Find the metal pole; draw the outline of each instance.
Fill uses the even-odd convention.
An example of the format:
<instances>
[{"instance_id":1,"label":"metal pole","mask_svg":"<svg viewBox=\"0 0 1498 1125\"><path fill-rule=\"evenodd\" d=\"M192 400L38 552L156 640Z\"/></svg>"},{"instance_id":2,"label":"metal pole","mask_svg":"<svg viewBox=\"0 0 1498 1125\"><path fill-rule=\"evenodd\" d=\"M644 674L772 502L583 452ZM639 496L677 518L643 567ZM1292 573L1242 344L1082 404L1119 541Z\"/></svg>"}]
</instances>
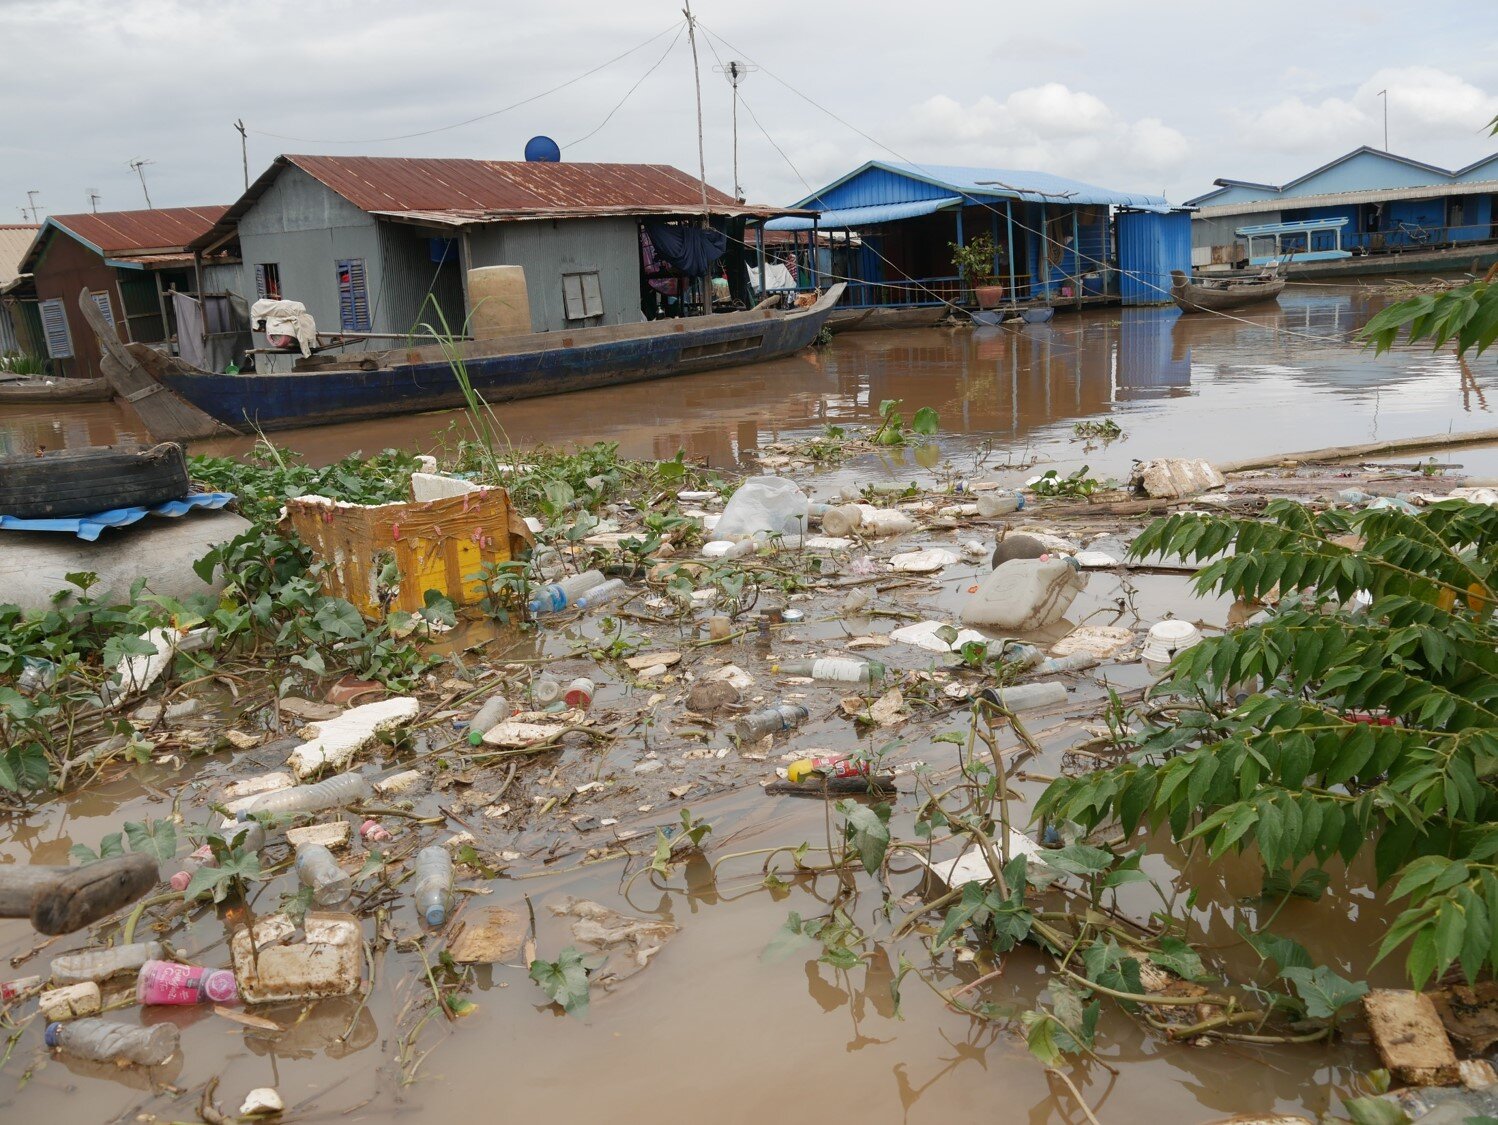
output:
<instances>
[{"instance_id":1,"label":"metal pole","mask_svg":"<svg viewBox=\"0 0 1498 1125\"><path fill-rule=\"evenodd\" d=\"M1384 128L1384 152L1389 151L1388 127L1388 91L1385 89L1378 92L1384 100L1383 108Z\"/></svg>"},{"instance_id":2,"label":"metal pole","mask_svg":"<svg viewBox=\"0 0 1498 1125\"><path fill-rule=\"evenodd\" d=\"M1006 200L1006 255L1009 265L1009 276L1011 303L1016 305L1017 301L1015 265L1015 252L1013 240L1014 233L1012 211L1012 200Z\"/></svg>"},{"instance_id":3,"label":"metal pole","mask_svg":"<svg viewBox=\"0 0 1498 1125\"><path fill-rule=\"evenodd\" d=\"M1078 208L1074 205L1072 209L1073 241L1072 245L1074 273L1073 281L1074 287L1074 296L1079 309L1082 305L1081 289L1082 285L1082 267L1080 253L1080 246Z\"/></svg>"},{"instance_id":4,"label":"metal pole","mask_svg":"<svg viewBox=\"0 0 1498 1125\"><path fill-rule=\"evenodd\" d=\"M700 183L702 207L705 222L708 214L708 203L705 173L705 156L703 132L702 100L697 45L695 34L695 20L690 7L690 0L685 0L684 14L687 22L694 72Z\"/></svg>"},{"instance_id":5,"label":"metal pole","mask_svg":"<svg viewBox=\"0 0 1498 1125\"><path fill-rule=\"evenodd\" d=\"M740 183L739 175L737 131L737 106L738 98L737 91L739 70L737 61L730 61L729 66L732 89L732 140L734 195L736 199L742 199L743 195Z\"/></svg>"},{"instance_id":6,"label":"metal pole","mask_svg":"<svg viewBox=\"0 0 1498 1125\"><path fill-rule=\"evenodd\" d=\"M244 186L247 191L249 184L247 150L247 130L241 118L234 123L234 127L241 137L242 158L243 168Z\"/></svg>"},{"instance_id":7,"label":"metal pole","mask_svg":"<svg viewBox=\"0 0 1498 1125\"><path fill-rule=\"evenodd\" d=\"M759 256L760 300L764 299L766 295L765 290L767 285L764 240L764 219L755 227L756 241L756 249Z\"/></svg>"}]
</instances>

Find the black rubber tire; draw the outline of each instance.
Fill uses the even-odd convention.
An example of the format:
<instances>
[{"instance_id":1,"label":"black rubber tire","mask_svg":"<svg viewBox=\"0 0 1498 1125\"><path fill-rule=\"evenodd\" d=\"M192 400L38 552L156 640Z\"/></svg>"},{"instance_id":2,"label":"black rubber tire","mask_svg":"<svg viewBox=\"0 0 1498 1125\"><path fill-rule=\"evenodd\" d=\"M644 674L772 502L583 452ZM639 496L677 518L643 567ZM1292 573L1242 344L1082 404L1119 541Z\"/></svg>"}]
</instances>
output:
<instances>
[{"instance_id":1,"label":"black rubber tire","mask_svg":"<svg viewBox=\"0 0 1498 1125\"><path fill-rule=\"evenodd\" d=\"M131 446L49 451L35 456L14 456L0 459L0 514L23 518L55 518L95 514L120 508L147 507L187 495L190 489L183 447L171 442L148 448Z\"/></svg>"}]
</instances>

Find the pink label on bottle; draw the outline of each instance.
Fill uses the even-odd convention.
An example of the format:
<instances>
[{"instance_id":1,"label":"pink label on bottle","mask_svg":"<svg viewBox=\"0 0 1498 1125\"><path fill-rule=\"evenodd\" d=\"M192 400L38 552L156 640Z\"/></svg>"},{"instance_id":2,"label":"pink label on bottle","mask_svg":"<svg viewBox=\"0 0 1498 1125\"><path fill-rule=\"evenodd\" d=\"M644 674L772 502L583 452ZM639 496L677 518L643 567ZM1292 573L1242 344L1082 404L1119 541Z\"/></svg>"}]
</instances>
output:
<instances>
[{"instance_id":1,"label":"pink label on bottle","mask_svg":"<svg viewBox=\"0 0 1498 1125\"><path fill-rule=\"evenodd\" d=\"M231 972L162 961L148 961L141 967L137 988L137 999L143 1005L195 1005L206 1001L227 1002L237 999L237 983Z\"/></svg>"}]
</instances>

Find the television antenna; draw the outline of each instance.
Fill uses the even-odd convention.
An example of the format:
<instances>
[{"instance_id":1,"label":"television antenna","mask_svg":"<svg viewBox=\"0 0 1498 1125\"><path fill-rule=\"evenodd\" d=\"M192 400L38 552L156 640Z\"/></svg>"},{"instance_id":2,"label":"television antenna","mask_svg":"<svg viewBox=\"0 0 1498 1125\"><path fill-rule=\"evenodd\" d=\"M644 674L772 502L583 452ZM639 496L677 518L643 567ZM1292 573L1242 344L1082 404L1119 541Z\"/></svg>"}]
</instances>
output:
<instances>
[{"instance_id":1,"label":"television antenna","mask_svg":"<svg viewBox=\"0 0 1498 1125\"><path fill-rule=\"evenodd\" d=\"M98 212L98 206L101 199L101 195L97 188L88 188L87 195L91 210L94 214Z\"/></svg>"},{"instance_id":2,"label":"television antenna","mask_svg":"<svg viewBox=\"0 0 1498 1125\"><path fill-rule=\"evenodd\" d=\"M758 65L737 60L731 60L713 68L715 72L722 73L730 83L733 91L732 127L733 143L733 173L735 198L742 200L743 194L739 181L737 123L738 88L741 81L750 73L759 69Z\"/></svg>"},{"instance_id":3,"label":"television antenna","mask_svg":"<svg viewBox=\"0 0 1498 1125\"><path fill-rule=\"evenodd\" d=\"M38 225L38 218L39 208L37 202L37 197L39 194L39 190L28 190L26 194L28 198L28 208L23 208L23 215L29 208L30 216L30 221L32 225Z\"/></svg>"},{"instance_id":4,"label":"television antenna","mask_svg":"<svg viewBox=\"0 0 1498 1125\"><path fill-rule=\"evenodd\" d=\"M148 209L153 208L143 171L143 167L156 163L152 160L141 158L137 158L128 162L127 166L138 175Z\"/></svg>"}]
</instances>

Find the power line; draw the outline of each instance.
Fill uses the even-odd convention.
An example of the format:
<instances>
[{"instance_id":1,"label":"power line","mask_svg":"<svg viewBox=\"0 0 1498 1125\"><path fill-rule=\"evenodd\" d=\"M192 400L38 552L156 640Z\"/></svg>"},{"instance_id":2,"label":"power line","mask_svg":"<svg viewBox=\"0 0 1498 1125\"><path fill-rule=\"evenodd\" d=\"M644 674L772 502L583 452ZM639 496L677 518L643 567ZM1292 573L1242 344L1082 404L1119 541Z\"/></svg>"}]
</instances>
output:
<instances>
[{"instance_id":1,"label":"power line","mask_svg":"<svg viewBox=\"0 0 1498 1125\"><path fill-rule=\"evenodd\" d=\"M678 26L676 35L663 53L627 91L596 127L588 133L562 147L571 148L588 140L604 128L617 112L652 73L661 66L677 45L686 26L685 21Z\"/></svg>"},{"instance_id":2,"label":"power line","mask_svg":"<svg viewBox=\"0 0 1498 1125\"><path fill-rule=\"evenodd\" d=\"M642 42L614 57L558 85L503 107L451 124L411 133L393 136L350 140L344 139L310 138L287 135L256 129L247 130L262 136L301 143L351 145L376 144L423 137L459 128L498 116L541 99L577 83L640 50L684 25L684 20L671 25Z\"/></svg>"}]
</instances>

